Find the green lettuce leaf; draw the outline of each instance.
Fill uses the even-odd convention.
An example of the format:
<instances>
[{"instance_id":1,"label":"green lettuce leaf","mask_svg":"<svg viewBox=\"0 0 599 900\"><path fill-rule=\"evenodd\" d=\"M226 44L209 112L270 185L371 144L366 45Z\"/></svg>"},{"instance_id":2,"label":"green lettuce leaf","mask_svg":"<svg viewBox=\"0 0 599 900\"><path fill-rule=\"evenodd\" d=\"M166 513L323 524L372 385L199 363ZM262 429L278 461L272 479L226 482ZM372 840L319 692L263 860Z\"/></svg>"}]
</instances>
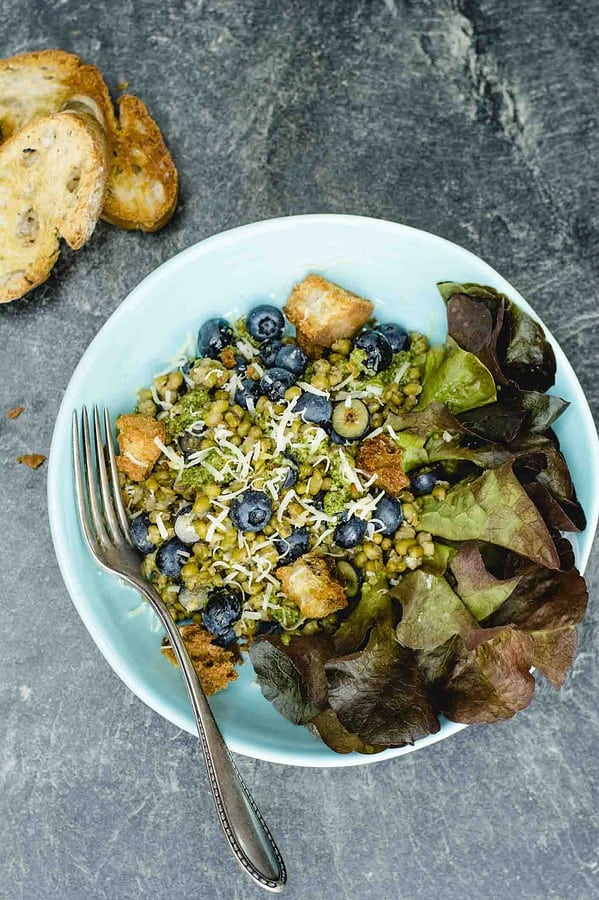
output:
<instances>
[{"instance_id":1,"label":"green lettuce leaf","mask_svg":"<svg viewBox=\"0 0 599 900\"><path fill-rule=\"evenodd\" d=\"M372 631L366 648L361 652L342 658L329 661L325 666L329 687L329 703L343 726L366 743L388 747L409 744L431 733L436 733L440 727L432 708L422 674L417 667L414 653L394 641L392 629L385 623L376 626Z\"/></svg>"},{"instance_id":2,"label":"green lettuce leaf","mask_svg":"<svg viewBox=\"0 0 599 900\"><path fill-rule=\"evenodd\" d=\"M420 527L434 535L454 541L477 540L497 544L552 569L559 567L559 561L553 540L539 512L512 471L510 462L485 472L474 480L464 480L450 489L442 502L430 496L425 497L420 517Z\"/></svg>"},{"instance_id":3,"label":"green lettuce leaf","mask_svg":"<svg viewBox=\"0 0 599 900\"><path fill-rule=\"evenodd\" d=\"M438 540L434 542L434 553L432 557L424 557L422 563L421 570L436 575L444 575L453 556L458 552L459 544L447 544Z\"/></svg>"},{"instance_id":4,"label":"green lettuce leaf","mask_svg":"<svg viewBox=\"0 0 599 900\"><path fill-rule=\"evenodd\" d=\"M400 622L396 629L397 640L404 646L417 650L431 650L443 644L456 634L467 635L477 630L477 623L460 598L452 589L445 578L416 570L402 577L398 585L390 591L390 595L402 603L403 614Z\"/></svg>"},{"instance_id":5,"label":"green lettuce leaf","mask_svg":"<svg viewBox=\"0 0 599 900\"><path fill-rule=\"evenodd\" d=\"M362 589L361 596L347 618L341 624L332 638L335 650L338 655L345 655L355 652L364 644L369 632L377 622L391 622L391 602L388 591L388 582L385 576L372 584L366 583Z\"/></svg>"},{"instance_id":6,"label":"green lettuce leaf","mask_svg":"<svg viewBox=\"0 0 599 900\"><path fill-rule=\"evenodd\" d=\"M427 405L408 412L391 414L388 418L388 422L395 431L399 433L408 432L426 440L430 438L432 434L437 433L441 436L444 431L455 437L467 436L471 434L450 411L445 404L433 401Z\"/></svg>"},{"instance_id":7,"label":"green lettuce leaf","mask_svg":"<svg viewBox=\"0 0 599 900\"><path fill-rule=\"evenodd\" d=\"M343 754L354 752L365 754L373 754L383 751L386 747L365 743L361 738L347 730L341 723L335 713L330 707L321 712L307 724L307 728L314 736L318 737L334 751Z\"/></svg>"},{"instance_id":8,"label":"green lettuce leaf","mask_svg":"<svg viewBox=\"0 0 599 900\"><path fill-rule=\"evenodd\" d=\"M535 681L530 672L533 658L533 641L530 635L523 633L513 626L479 630L468 642L460 637L454 638L450 652L439 647L434 653L437 665L436 702L440 711L450 720L467 724L490 723L499 722L510 718L518 711L528 706L534 693Z\"/></svg>"},{"instance_id":9,"label":"green lettuce leaf","mask_svg":"<svg viewBox=\"0 0 599 900\"><path fill-rule=\"evenodd\" d=\"M402 455L401 459L404 472L409 472L416 468L424 466L428 463L428 454L424 448L425 438L409 432L395 433L394 441L402 448Z\"/></svg>"},{"instance_id":10,"label":"green lettuce leaf","mask_svg":"<svg viewBox=\"0 0 599 900\"><path fill-rule=\"evenodd\" d=\"M453 558L451 562L451 569L457 581L456 590L465 606L476 620L480 622L488 617L504 603L521 580L521 576L517 575L511 578L503 580L497 579L488 571L478 546L476 542L472 541L464 544L460 550Z\"/></svg>"},{"instance_id":11,"label":"green lettuce leaf","mask_svg":"<svg viewBox=\"0 0 599 900\"><path fill-rule=\"evenodd\" d=\"M575 627L584 617L588 600L588 591L583 577L574 569L563 571L550 571L538 566L532 566L523 572L518 586L506 601L490 618L487 623L492 627L513 624L533 638L533 663L555 688L560 688L575 656L577 644Z\"/></svg>"},{"instance_id":12,"label":"green lettuce leaf","mask_svg":"<svg viewBox=\"0 0 599 900\"><path fill-rule=\"evenodd\" d=\"M495 383L489 370L479 361L475 355L462 350L452 338L448 337L445 347L432 347L427 355L421 393L418 406L422 409L434 401L446 404L451 413L458 413L496 401Z\"/></svg>"}]
</instances>

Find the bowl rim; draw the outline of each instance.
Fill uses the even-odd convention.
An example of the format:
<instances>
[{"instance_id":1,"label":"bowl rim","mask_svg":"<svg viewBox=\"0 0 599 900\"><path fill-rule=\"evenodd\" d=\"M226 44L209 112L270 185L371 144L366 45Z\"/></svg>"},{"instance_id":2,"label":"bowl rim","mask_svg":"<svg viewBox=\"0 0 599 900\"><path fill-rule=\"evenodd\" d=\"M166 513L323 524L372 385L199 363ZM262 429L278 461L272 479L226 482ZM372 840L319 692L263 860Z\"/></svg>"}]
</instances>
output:
<instances>
[{"instance_id":1,"label":"bowl rim","mask_svg":"<svg viewBox=\"0 0 599 900\"><path fill-rule=\"evenodd\" d=\"M414 233L428 240L451 246L478 263L482 263L501 281L508 281L484 260L466 248L432 232L380 218L349 214L318 213L276 217L236 226L206 237L175 254L148 273L127 295L106 320L88 345L70 377L56 418L49 456L47 491L49 522L55 553L63 580L72 601L92 639L113 670L131 691L152 709L183 730L189 731L188 723L165 701L155 694L95 628L86 612L87 599L71 569L65 548L66 542L60 515L59 464L57 449L64 427L70 428L72 410L70 396L71 389L93 365L95 347L102 341L104 332L143 303L148 292L165 277L185 267L189 261L210 252L215 245L224 246L247 235L279 229L296 223L365 226L400 233ZM464 729L466 725L444 720L440 731L406 747L391 749L375 755L341 754L305 757L301 754L266 750L248 740L227 738L229 749L248 757L282 764L321 768L342 767L369 764L394 758L443 740ZM595 461L599 467L599 438L586 396L575 372L558 342L536 312L512 285L507 282L515 299L541 324L556 354L558 367L565 364L581 396L575 400L592 436ZM595 486L587 514L584 546L579 556L579 569L584 574L599 518L599 487ZM327 754L332 752L322 745Z\"/></svg>"}]
</instances>

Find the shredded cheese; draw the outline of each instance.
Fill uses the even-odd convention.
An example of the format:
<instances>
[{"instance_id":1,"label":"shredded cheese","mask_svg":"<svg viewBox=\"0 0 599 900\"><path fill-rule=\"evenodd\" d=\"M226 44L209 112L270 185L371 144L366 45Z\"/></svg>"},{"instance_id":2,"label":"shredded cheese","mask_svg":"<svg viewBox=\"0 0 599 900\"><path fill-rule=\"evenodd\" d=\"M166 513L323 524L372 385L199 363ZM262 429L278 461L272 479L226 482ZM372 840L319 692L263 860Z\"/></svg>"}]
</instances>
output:
<instances>
[{"instance_id":1,"label":"shredded cheese","mask_svg":"<svg viewBox=\"0 0 599 900\"><path fill-rule=\"evenodd\" d=\"M292 489L289 489L284 495L280 502L279 507L277 514L277 518L279 522L281 522L285 511L287 507L297 496L296 492Z\"/></svg>"},{"instance_id":2,"label":"shredded cheese","mask_svg":"<svg viewBox=\"0 0 599 900\"><path fill-rule=\"evenodd\" d=\"M213 540L217 530L219 531L226 532L226 528L223 523L224 520L228 514L228 509L223 509L216 518L208 514L207 513L207 518L210 522L206 535L206 541L209 542Z\"/></svg>"},{"instance_id":3,"label":"shredded cheese","mask_svg":"<svg viewBox=\"0 0 599 900\"><path fill-rule=\"evenodd\" d=\"M168 410L172 408L172 404L166 400L161 400L158 394L154 383L152 383L151 388L152 397L157 406L161 407L164 410Z\"/></svg>"},{"instance_id":4,"label":"shredded cheese","mask_svg":"<svg viewBox=\"0 0 599 900\"><path fill-rule=\"evenodd\" d=\"M311 384L307 382L302 381L298 381L298 386L305 391L309 393L315 394L320 396L329 397L329 392L317 388Z\"/></svg>"},{"instance_id":5,"label":"shredded cheese","mask_svg":"<svg viewBox=\"0 0 599 900\"><path fill-rule=\"evenodd\" d=\"M158 513L156 517L156 524L159 531L160 535L163 540L166 540L168 536L168 532L162 518L162 514Z\"/></svg>"},{"instance_id":6,"label":"shredded cheese","mask_svg":"<svg viewBox=\"0 0 599 900\"><path fill-rule=\"evenodd\" d=\"M397 442L399 442L399 438L397 434L389 423L386 423L386 427L391 437Z\"/></svg>"},{"instance_id":7,"label":"shredded cheese","mask_svg":"<svg viewBox=\"0 0 599 900\"><path fill-rule=\"evenodd\" d=\"M405 374L409 368L410 364L409 359L401 365L393 379L395 383L399 384Z\"/></svg>"},{"instance_id":8,"label":"shredded cheese","mask_svg":"<svg viewBox=\"0 0 599 900\"><path fill-rule=\"evenodd\" d=\"M316 430L316 433L310 444L309 448L312 453L316 451L322 442L327 437L326 433L323 428L318 427Z\"/></svg>"},{"instance_id":9,"label":"shredded cheese","mask_svg":"<svg viewBox=\"0 0 599 900\"><path fill-rule=\"evenodd\" d=\"M255 350L253 346L247 341L240 338L236 343L237 348L246 359L251 360L255 355Z\"/></svg>"},{"instance_id":10,"label":"shredded cheese","mask_svg":"<svg viewBox=\"0 0 599 900\"><path fill-rule=\"evenodd\" d=\"M349 482L355 485L360 492L364 491L363 487L354 468L350 465L344 452L340 449L338 452L341 465L342 473Z\"/></svg>"},{"instance_id":11,"label":"shredded cheese","mask_svg":"<svg viewBox=\"0 0 599 900\"><path fill-rule=\"evenodd\" d=\"M334 528L330 528L323 531L315 542L312 549L320 545L323 541L327 539L327 537L334 533L335 529Z\"/></svg>"},{"instance_id":12,"label":"shredded cheese","mask_svg":"<svg viewBox=\"0 0 599 900\"><path fill-rule=\"evenodd\" d=\"M142 468L146 468L146 463L140 460L136 457L129 451L125 449L123 455L132 462Z\"/></svg>"},{"instance_id":13,"label":"shredded cheese","mask_svg":"<svg viewBox=\"0 0 599 900\"><path fill-rule=\"evenodd\" d=\"M182 469L185 464L184 457L178 454L170 447L166 445L156 436L153 441L156 445L169 460L175 468Z\"/></svg>"}]
</instances>

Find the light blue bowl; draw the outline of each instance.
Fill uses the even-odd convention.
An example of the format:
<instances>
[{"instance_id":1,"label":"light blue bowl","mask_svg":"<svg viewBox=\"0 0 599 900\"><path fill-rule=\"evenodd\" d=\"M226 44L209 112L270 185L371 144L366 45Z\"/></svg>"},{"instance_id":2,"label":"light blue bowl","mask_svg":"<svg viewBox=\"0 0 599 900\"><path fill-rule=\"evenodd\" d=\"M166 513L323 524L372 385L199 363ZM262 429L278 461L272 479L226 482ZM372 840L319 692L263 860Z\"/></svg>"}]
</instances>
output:
<instances>
[{"instance_id":1,"label":"light blue bowl","mask_svg":"<svg viewBox=\"0 0 599 900\"><path fill-rule=\"evenodd\" d=\"M532 314L530 307L506 280L470 252L431 234L385 221L349 216L315 215L276 219L237 228L200 242L159 267L128 296L93 340L72 376L57 418L50 455L48 496L50 521L56 554L66 586L80 615L103 655L125 683L149 706L181 728L195 734L194 722L180 674L160 655L161 632L153 631L148 608L131 617L130 612L140 606L137 593L97 568L83 544L75 511L70 446L71 413L83 404L107 405L115 415L133 408L137 389L163 368L204 320L213 315L236 316L265 298L282 306L294 284L310 272L318 272L375 302L377 316L425 333L434 341L443 341L446 329L445 308L435 285L440 280L486 283L506 293ZM250 662L240 668L240 680L212 699L212 707L232 751L274 762L310 766L354 766L398 756L447 737L464 727L443 721L441 731L411 747L389 750L377 756L337 755L303 729L284 720L260 694ZM549 335L557 355L558 373L554 392L572 402L556 428L589 524L576 543L579 566L586 566L598 517L599 444L590 411L577 378L556 341Z\"/></svg>"}]
</instances>

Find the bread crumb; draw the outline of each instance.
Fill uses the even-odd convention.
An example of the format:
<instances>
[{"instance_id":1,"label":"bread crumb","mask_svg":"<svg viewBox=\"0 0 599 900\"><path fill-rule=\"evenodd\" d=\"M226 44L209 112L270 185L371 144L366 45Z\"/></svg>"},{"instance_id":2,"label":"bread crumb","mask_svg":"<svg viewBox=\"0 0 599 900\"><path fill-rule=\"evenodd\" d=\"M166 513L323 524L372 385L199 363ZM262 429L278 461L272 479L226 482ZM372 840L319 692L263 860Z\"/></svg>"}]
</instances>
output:
<instances>
[{"instance_id":1,"label":"bread crumb","mask_svg":"<svg viewBox=\"0 0 599 900\"><path fill-rule=\"evenodd\" d=\"M410 484L409 477L404 473L402 465L402 450L388 435L381 434L376 437L366 440L360 445L356 458L356 467L370 476L376 475L376 485L391 495L396 495Z\"/></svg>"},{"instance_id":2,"label":"bread crumb","mask_svg":"<svg viewBox=\"0 0 599 900\"><path fill-rule=\"evenodd\" d=\"M228 369L233 369L236 364L236 359L235 355L230 347L227 347L221 352L220 357L221 361L224 367Z\"/></svg>"},{"instance_id":3,"label":"bread crumb","mask_svg":"<svg viewBox=\"0 0 599 900\"><path fill-rule=\"evenodd\" d=\"M37 454L28 454L17 457L17 461L24 464L33 469L39 468L46 459L45 455Z\"/></svg>"},{"instance_id":4,"label":"bread crumb","mask_svg":"<svg viewBox=\"0 0 599 900\"><path fill-rule=\"evenodd\" d=\"M237 679L238 675L235 666L236 657L233 650L219 646L213 642L213 637L207 630L196 624L179 626L180 633L190 657L191 661L206 694L210 696L227 687L229 683ZM173 665L177 666L176 657L166 637L162 644L162 652Z\"/></svg>"},{"instance_id":5,"label":"bread crumb","mask_svg":"<svg viewBox=\"0 0 599 900\"><path fill-rule=\"evenodd\" d=\"M122 91L126 91L129 87L129 82L125 81L122 81L117 84L117 90Z\"/></svg>"},{"instance_id":6,"label":"bread crumb","mask_svg":"<svg viewBox=\"0 0 599 900\"><path fill-rule=\"evenodd\" d=\"M22 406L18 406L10 409L7 413L7 418L12 419L17 419L21 415L25 408Z\"/></svg>"},{"instance_id":7,"label":"bread crumb","mask_svg":"<svg viewBox=\"0 0 599 900\"><path fill-rule=\"evenodd\" d=\"M152 417L135 413L120 416L116 422L118 433L117 437L120 453L116 460L117 468L122 471L133 481L141 481L148 477L160 456L161 451L153 439L158 438L163 444L166 436L164 423L158 421Z\"/></svg>"}]
</instances>

